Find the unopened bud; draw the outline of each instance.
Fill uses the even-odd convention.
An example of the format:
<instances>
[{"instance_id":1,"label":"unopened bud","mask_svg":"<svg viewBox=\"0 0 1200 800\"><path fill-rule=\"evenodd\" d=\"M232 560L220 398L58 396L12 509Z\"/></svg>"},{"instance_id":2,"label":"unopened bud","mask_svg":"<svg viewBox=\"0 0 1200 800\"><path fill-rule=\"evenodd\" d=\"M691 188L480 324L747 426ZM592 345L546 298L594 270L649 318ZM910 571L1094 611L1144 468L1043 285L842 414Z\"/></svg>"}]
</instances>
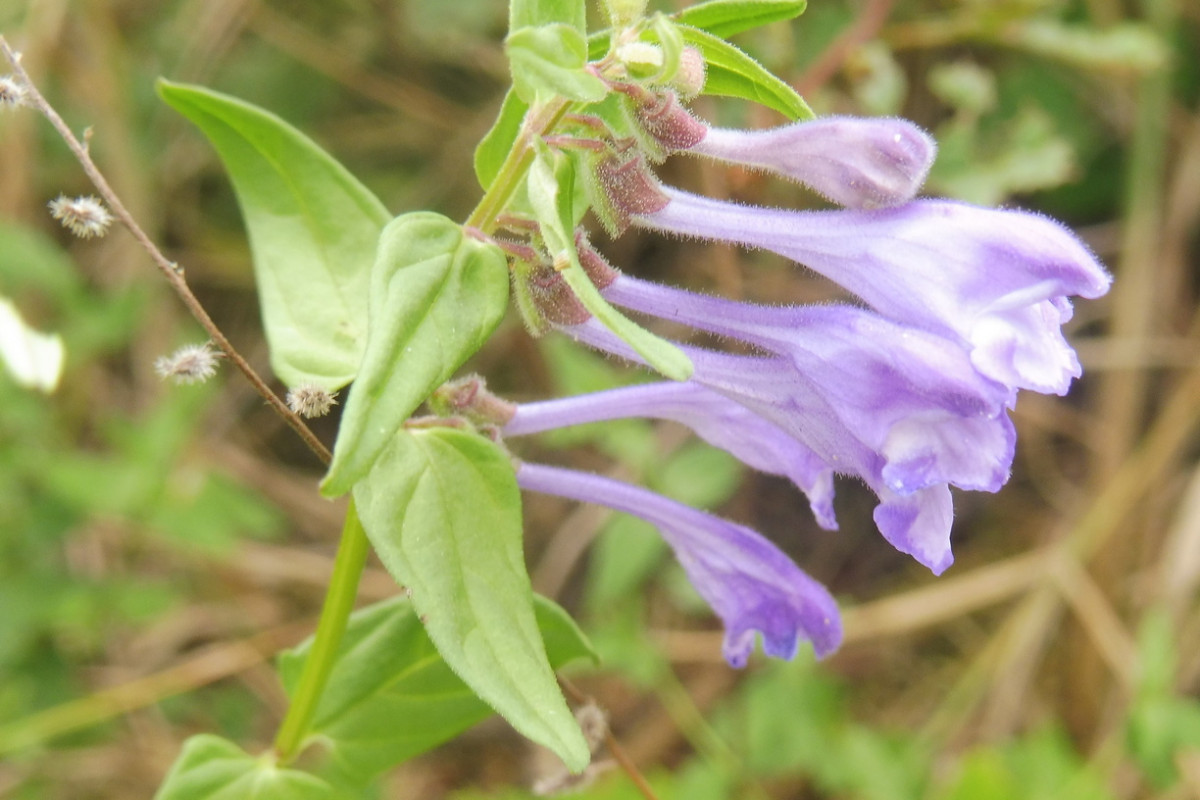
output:
<instances>
[{"instance_id":1,"label":"unopened bud","mask_svg":"<svg viewBox=\"0 0 1200 800\"><path fill-rule=\"evenodd\" d=\"M474 423L501 427L509 422L517 411L517 407L492 393L487 389L485 379L478 375L472 375L444 384L436 390L430 399L437 412L444 415L455 414L465 416Z\"/></svg>"},{"instance_id":2,"label":"unopened bud","mask_svg":"<svg viewBox=\"0 0 1200 800\"><path fill-rule=\"evenodd\" d=\"M329 413L333 405L337 405L336 392L331 392L313 383L304 383L290 390L286 396L287 405L295 413L306 418L314 418L324 416Z\"/></svg>"},{"instance_id":3,"label":"unopened bud","mask_svg":"<svg viewBox=\"0 0 1200 800\"><path fill-rule=\"evenodd\" d=\"M905 120L843 117L830 117L759 131L713 129L690 152L753 168L760 168L805 184L834 202L849 208L867 209L893 206L909 201L920 188L936 154L935 141L912 123Z\"/></svg>"},{"instance_id":4,"label":"unopened bud","mask_svg":"<svg viewBox=\"0 0 1200 800\"><path fill-rule=\"evenodd\" d=\"M626 28L636 23L644 16L648 0L605 0L612 26L616 29Z\"/></svg>"},{"instance_id":5,"label":"unopened bud","mask_svg":"<svg viewBox=\"0 0 1200 800\"><path fill-rule=\"evenodd\" d=\"M664 63L664 55L661 47L652 43L639 41L632 41L619 46L616 51L616 56L625 67L630 75L636 78L647 78L660 73Z\"/></svg>"},{"instance_id":6,"label":"unopened bud","mask_svg":"<svg viewBox=\"0 0 1200 800\"><path fill-rule=\"evenodd\" d=\"M702 54L695 47L687 46L682 50L678 70L671 80L671 85L682 98L689 100L699 95L704 88L706 77L706 63Z\"/></svg>"}]
</instances>

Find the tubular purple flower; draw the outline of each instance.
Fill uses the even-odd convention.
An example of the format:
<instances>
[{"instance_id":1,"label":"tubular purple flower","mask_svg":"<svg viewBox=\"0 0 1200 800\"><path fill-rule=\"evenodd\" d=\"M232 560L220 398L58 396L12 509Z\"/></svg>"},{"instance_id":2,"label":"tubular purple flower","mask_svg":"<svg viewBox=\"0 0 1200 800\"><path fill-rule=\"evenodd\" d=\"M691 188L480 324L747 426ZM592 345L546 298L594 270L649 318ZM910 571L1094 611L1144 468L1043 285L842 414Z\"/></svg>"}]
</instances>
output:
<instances>
[{"instance_id":1,"label":"tubular purple flower","mask_svg":"<svg viewBox=\"0 0 1200 800\"><path fill-rule=\"evenodd\" d=\"M838 529L832 503L834 493L833 470L810 449L784 432L777 425L720 395L690 381L651 383L572 397L520 405L501 431L507 437L525 435L568 426L600 421L634 417L670 420L685 425L706 441L729 452L750 467L766 473L788 477L806 494L819 525L829 530Z\"/></svg>"},{"instance_id":2,"label":"tubular purple flower","mask_svg":"<svg viewBox=\"0 0 1200 800\"><path fill-rule=\"evenodd\" d=\"M842 416L869 416L867 428L857 421L843 420L889 459L882 473L890 489L904 493L936 482L950 482L962 488L995 491L1006 481L1014 443L1003 409L1012 403L1013 390L980 375L956 341L890 321L865 310L847 306L770 307L715 298L620 275L602 291L609 302L725 336L735 337L790 359L793 369L813 381ZM980 435L993 442L988 448L960 453L968 440L975 449ZM981 430L970 436L960 429L963 425ZM929 452L919 455L922 437ZM713 366L731 363L712 359ZM937 464L950 465L943 473Z\"/></svg>"},{"instance_id":3,"label":"tubular purple flower","mask_svg":"<svg viewBox=\"0 0 1200 800\"><path fill-rule=\"evenodd\" d=\"M917 200L896 208L868 211L803 212L738 205L663 188L669 202L658 211L633 216L634 222L648 228L768 249L799 262L843 286L885 316L927 330L955 335L967 343L972 364L983 374L1010 387L1063 395L1081 370L1074 352L1062 336L1061 325L1071 317L1070 294L1094 299L1106 293L1112 279L1082 243L1057 222L1034 214L981 208L954 202Z\"/></svg>"},{"instance_id":4,"label":"tubular purple flower","mask_svg":"<svg viewBox=\"0 0 1200 800\"><path fill-rule=\"evenodd\" d=\"M1006 481L1015 445L1015 432L1004 410L1009 390L980 376L954 342L884 320L862 309L832 306L790 309L794 327L788 341L781 337L771 344L784 354L771 357L746 357L684 347L696 370L692 379L770 421L813 452L834 472L861 477L882 500L875 518L887 540L938 573L952 562L949 541L951 515L946 484L994 492ZM637 361L631 349L601 326L592 321L564 328L569 335L607 352Z\"/></svg>"},{"instance_id":5,"label":"tubular purple flower","mask_svg":"<svg viewBox=\"0 0 1200 800\"><path fill-rule=\"evenodd\" d=\"M723 654L732 667L744 667L754 646L755 633L761 634L764 653L775 658L794 658L801 639L810 641L818 658L833 652L841 643L842 629L836 603L828 591L796 566L791 559L755 531L699 511L642 488L595 475L523 462L517 469L517 483L524 489L602 505L640 517L656 526L671 547L699 594L706 600L725 624Z\"/></svg>"},{"instance_id":6,"label":"tubular purple flower","mask_svg":"<svg viewBox=\"0 0 1200 800\"><path fill-rule=\"evenodd\" d=\"M763 130L741 130L709 128L706 135L685 152L767 171L806 185L833 202L849 208L868 209L897 205L912 199L922 185L935 158L936 144L932 138L913 123L901 119L829 117Z\"/></svg>"}]
</instances>

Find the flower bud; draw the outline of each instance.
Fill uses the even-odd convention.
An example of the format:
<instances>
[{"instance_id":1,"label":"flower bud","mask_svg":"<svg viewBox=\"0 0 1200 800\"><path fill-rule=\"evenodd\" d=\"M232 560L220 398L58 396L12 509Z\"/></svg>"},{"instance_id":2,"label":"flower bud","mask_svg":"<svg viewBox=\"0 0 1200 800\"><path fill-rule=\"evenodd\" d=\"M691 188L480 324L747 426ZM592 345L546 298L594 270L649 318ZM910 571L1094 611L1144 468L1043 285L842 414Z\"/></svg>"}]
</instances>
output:
<instances>
[{"instance_id":1,"label":"flower bud","mask_svg":"<svg viewBox=\"0 0 1200 800\"><path fill-rule=\"evenodd\" d=\"M633 25L645 15L647 0L606 0L606 5L611 23L614 28L625 28Z\"/></svg>"},{"instance_id":2,"label":"flower bud","mask_svg":"<svg viewBox=\"0 0 1200 800\"><path fill-rule=\"evenodd\" d=\"M682 49L678 71L671 80L671 85L682 98L689 100L699 95L703 89L706 77L706 63L703 56L696 48L688 46Z\"/></svg>"},{"instance_id":3,"label":"flower bud","mask_svg":"<svg viewBox=\"0 0 1200 800\"><path fill-rule=\"evenodd\" d=\"M463 378L448 382L437 389L430 399L430 404L440 416L462 415L478 425L503 426L508 423L517 412L517 406L502 399L488 390L485 379L476 373Z\"/></svg>"},{"instance_id":4,"label":"flower bud","mask_svg":"<svg viewBox=\"0 0 1200 800\"><path fill-rule=\"evenodd\" d=\"M712 128L689 152L728 162L765 170L805 184L830 200L848 208L869 209L898 205L911 200L922 184L934 159L936 148L934 141L914 124L901 119L865 119L846 117L831 117L764 130L749 131Z\"/></svg>"}]
</instances>

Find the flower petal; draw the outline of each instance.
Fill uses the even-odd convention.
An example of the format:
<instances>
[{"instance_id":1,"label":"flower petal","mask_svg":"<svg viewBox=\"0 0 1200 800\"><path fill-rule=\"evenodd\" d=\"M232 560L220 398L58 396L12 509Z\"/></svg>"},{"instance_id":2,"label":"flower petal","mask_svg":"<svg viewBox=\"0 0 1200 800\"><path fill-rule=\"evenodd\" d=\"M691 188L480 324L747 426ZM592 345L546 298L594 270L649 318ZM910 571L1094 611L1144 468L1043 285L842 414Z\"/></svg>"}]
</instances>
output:
<instances>
[{"instance_id":1,"label":"flower petal","mask_svg":"<svg viewBox=\"0 0 1200 800\"><path fill-rule=\"evenodd\" d=\"M842 640L842 629L836 603L826 589L797 567L794 562L758 533L746 527L709 515L644 489L607 478L559 468L524 463L518 468L517 479L522 488L602 505L640 517L656 526L673 550L696 589L725 623L724 656L733 667L744 667L753 648L755 634L761 634L765 654L778 658L793 659L802 639L812 642L817 658L833 652Z\"/></svg>"},{"instance_id":2,"label":"flower petal","mask_svg":"<svg viewBox=\"0 0 1200 800\"><path fill-rule=\"evenodd\" d=\"M764 130L751 131L711 128L701 140L686 151L771 172L804 184L836 203L851 208L869 209L896 205L910 200L920 188L934 160L936 149L935 141L914 124L903 119L836 117L827 117Z\"/></svg>"},{"instance_id":3,"label":"flower petal","mask_svg":"<svg viewBox=\"0 0 1200 800\"><path fill-rule=\"evenodd\" d=\"M876 489L881 501L874 511L873 516L877 526L887 541L900 551L910 555L938 576L953 563L950 540L953 511L951 494L947 486L943 484L929 487L908 495L900 495L885 489Z\"/></svg>"},{"instance_id":4,"label":"flower petal","mask_svg":"<svg viewBox=\"0 0 1200 800\"><path fill-rule=\"evenodd\" d=\"M897 491L913 491L934 483L949 482L962 488L995 491L1007 480L1016 436L1003 411L1013 400L1013 390L981 376L958 340L892 322L864 309L833 305L817 307L770 307L713 298L620 275L603 291L608 300L631 309L651 313L718 334L739 338L790 359L795 372L806 379L821 399L789 400L838 429L844 428L883 458L885 466L879 479ZM745 367L758 373L752 362L709 359L709 368L695 378L736 399L752 388L762 401L749 400L757 412L786 427L775 415L770 397L789 390L788 369L753 378L740 374ZM720 388L711 382L723 374ZM829 460L833 451L818 450ZM810 421L801 428L812 431Z\"/></svg>"},{"instance_id":5,"label":"flower petal","mask_svg":"<svg viewBox=\"0 0 1200 800\"><path fill-rule=\"evenodd\" d=\"M833 471L814 453L800 442L788 436L775 425L740 405L694 382L650 383L572 397L520 405L502 430L505 436L520 436L567 426L620 418L641 417L671 420L687 426L706 441L729 452L751 468L791 479L807 496L818 523L825 529L837 530L833 507Z\"/></svg>"},{"instance_id":6,"label":"flower petal","mask_svg":"<svg viewBox=\"0 0 1200 800\"><path fill-rule=\"evenodd\" d=\"M1091 298L1105 294L1112 280L1087 249L1069 231L1046 217L1020 212L993 210L944 201L915 201L899 207L874 211L801 212L744 206L705 198L666 188L670 201L660 211L634 218L637 223L655 229L766 248L795 260L834 280L888 317L924 329L953 333L968 343L974 363L986 376L1012 387L1064 393L1079 369L1055 325L1064 321L1064 299L1071 294Z\"/></svg>"},{"instance_id":7,"label":"flower petal","mask_svg":"<svg viewBox=\"0 0 1200 800\"><path fill-rule=\"evenodd\" d=\"M829 470L862 478L881 500L875 519L888 541L935 571L945 569L951 561L948 527L953 516L947 484L994 491L1007 479L1016 437L1003 405L1008 392L959 364L960 374L923 374L920 361L907 358L906 348L914 342L894 335L890 360L883 343L865 344L835 330L840 315L866 316L869 329L873 315L860 309L830 307L803 310L825 314L827 326L814 329L827 352L788 357L747 357L684 347L695 368L693 380L765 418L812 451ZM590 322L564 329L567 333L604 351L635 360L632 350L601 326ZM914 341L938 338L921 333ZM909 384L905 368L917 377ZM973 379L979 392L969 391Z\"/></svg>"}]
</instances>

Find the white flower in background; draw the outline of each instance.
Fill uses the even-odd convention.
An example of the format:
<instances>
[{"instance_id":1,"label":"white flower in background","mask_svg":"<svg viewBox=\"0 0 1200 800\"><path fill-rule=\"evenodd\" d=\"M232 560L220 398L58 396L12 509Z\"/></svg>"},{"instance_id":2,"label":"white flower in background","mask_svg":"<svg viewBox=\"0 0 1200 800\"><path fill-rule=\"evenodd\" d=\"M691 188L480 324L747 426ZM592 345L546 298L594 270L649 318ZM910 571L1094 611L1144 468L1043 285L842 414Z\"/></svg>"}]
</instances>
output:
<instances>
[{"instance_id":1,"label":"white flower in background","mask_svg":"<svg viewBox=\"0 0 1200 800\"><path fill-rule=\"evenodd\" d=\"M60 337L56 334L43 334L31 328L26 324L13 304L0 296L0 361L19 385L49 393L55 389L60 378L64 357L64 348Z\"/></svg>"}]
</instances>

